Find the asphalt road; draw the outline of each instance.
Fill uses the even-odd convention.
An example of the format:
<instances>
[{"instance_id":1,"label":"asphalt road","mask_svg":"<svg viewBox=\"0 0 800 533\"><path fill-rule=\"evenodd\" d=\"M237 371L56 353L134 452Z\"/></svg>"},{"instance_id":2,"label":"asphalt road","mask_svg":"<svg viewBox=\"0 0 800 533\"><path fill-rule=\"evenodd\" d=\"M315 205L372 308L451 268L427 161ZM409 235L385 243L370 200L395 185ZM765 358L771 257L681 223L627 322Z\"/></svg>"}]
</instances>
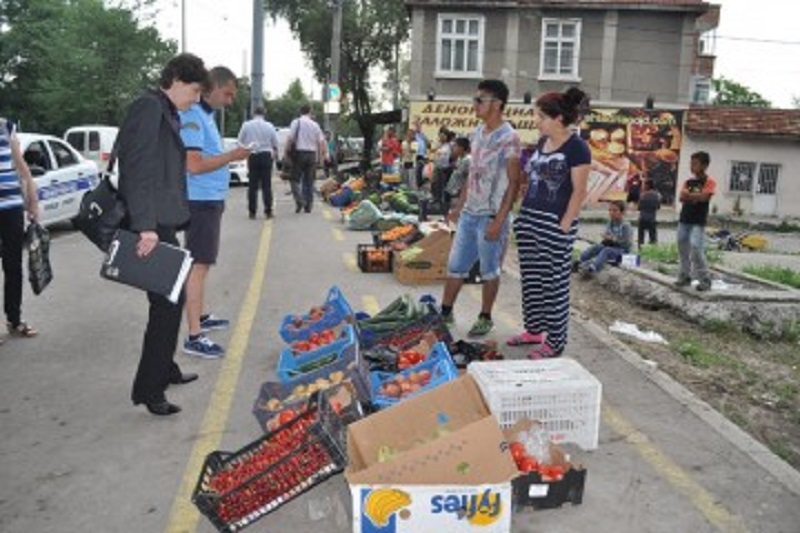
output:
<instances>
[{"instance_id":1,"label":"asphalt road","mask_svg":"<svg viewBox=\"0 0 800 533\"><path fill-rule=\"evenodd\" d=\"M58 231L51 250L56 279L41 297L25 292L24 316L41 331L36 339L7 339L0 347L0 529L3 533L98 532L110 533L211 532L213 528L188 501L204 455L214 449L235 450L256 438L260 431L250 411L260 383L272 378L281 346L278 330L283 314L301 311L321 302L331 285L338 284L355 308L374 311L404 292L439 295L441 287L407 288L386 274L361 275L355 266L355 247L369 236L345 231L335 210L318 205L312 214L296 214L282 184L276 183L277 217L271 222L247 220L245 189L234 189L225 215L220 263L212 272L207 295L211 311L233 319L233 330L212 335L229 349L224 361L195 360L179 353L175 356L184 370L201 374L198 382L169 389L167 397L185 409L177 417L156 418L130 404L130 386L139 355L147 305L143 293L99 279L100 254L77 233ZM587 464L589 472L583 505L542 512L523 511L515 515L513 532L780 532L800 532L800 484L798 474L659 374L639 367L634 357L589 324L574 320L567 355L578 360L603 382L603 409L599 449L589 453L573 450L574 458ZM253 525L249 531L334 533L350 531L349 492L342 476L337 476ZM499 340L519 329L519 282L509 273L504 279L495 313ZM479 289L467 286L458 303L456 335L463 335L478 310ZM506 351L510 357L522 357L522 351Z\"/></svg>"}]
</instances>

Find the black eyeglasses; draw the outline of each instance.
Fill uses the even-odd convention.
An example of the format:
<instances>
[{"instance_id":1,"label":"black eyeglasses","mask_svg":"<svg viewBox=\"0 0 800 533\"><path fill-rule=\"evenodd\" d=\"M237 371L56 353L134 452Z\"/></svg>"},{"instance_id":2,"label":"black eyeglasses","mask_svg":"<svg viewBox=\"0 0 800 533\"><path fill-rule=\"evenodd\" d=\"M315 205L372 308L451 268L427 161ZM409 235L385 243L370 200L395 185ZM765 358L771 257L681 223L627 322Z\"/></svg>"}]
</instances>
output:
<instances>
[{"instance_id":1,"label":"black eyeglasses","mask_svg":"<svg viewBox=\"0 0 800 533\"><path fill-rule=\"evenodd\" d=\"M497 101L498 99L494 97L488 96L475 96L473 99L474 104L478 105L482 103L487 102Z\"/></svg>"}]
</instances>

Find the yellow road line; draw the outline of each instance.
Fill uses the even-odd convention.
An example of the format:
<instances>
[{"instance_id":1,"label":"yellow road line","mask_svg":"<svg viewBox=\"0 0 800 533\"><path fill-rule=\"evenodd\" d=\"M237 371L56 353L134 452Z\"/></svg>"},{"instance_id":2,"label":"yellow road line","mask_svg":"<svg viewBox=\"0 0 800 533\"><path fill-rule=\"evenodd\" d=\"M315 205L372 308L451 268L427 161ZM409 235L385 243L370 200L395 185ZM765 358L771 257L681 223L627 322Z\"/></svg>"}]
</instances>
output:
<instances>
[{"instance_id":1,"label":"yellow road line","mask_svg":"<svg viewBox=\"0 0 800 533\"><path fill-rule=\"evenodd\" d=\"M333 239L337 241L341 242L345 241L343 232L340 229L336 228L332 228L332 231Z\"/></svg>"},{"instance_id":2,"label":"yellow road line","mask_svg":"<svg viewBox=\"0 0 800 533\"><path fill-rule=\"evenodd\" d=\"M362 303L364 311L369 314L374 315L378 313L381 309L378 300L374 296L370 295L362 295Z\"/></svg>"},{"instance_id":3,"label":"yellow road line","mask_svg":"<svg viewBox=\"0 0 800 533\"><path fill-rule=\"evenodd\" d=\"M343 261L347 269L352 272L359 272L357 264L356 256L354 252L345 252L341 255L343 255Z\"/></svg>"},{"instance_id":4,"label":"yellow road line","mask_svg":"<svg viewBox=\"0 0 800 533\"><path fill-rule=\"evenodd\" d=\"M739 518L729 513L727 509L716 501L715 497L700 485L683 469L665 454L644 434L637 429L614 409L604 404L602 410L602 417L604 422L617 433L624 437L656 472L680 492L684 494L699 511L713 524L721 531L733 533L746 533L747 529Z\"/></svg>"},{"instance_id":5,"label":"yellow road line","mask_svg":"<svg viewBox=\"0 0 800 533\"><path fill-rule=\"evenodd\" d=\"M185 469L181 485L172 507L169 521L166 528L167 533L189 533L195 531L199 518L199 513L190 501L191 496L206 455L219 447L227 422L233 398L236 388L262 292L271 239L272 224L264 224L251 280L236 322L236 326L232 334L226 356L223 360L220 372L194 446Z\"/></svg>"}]
</instances>

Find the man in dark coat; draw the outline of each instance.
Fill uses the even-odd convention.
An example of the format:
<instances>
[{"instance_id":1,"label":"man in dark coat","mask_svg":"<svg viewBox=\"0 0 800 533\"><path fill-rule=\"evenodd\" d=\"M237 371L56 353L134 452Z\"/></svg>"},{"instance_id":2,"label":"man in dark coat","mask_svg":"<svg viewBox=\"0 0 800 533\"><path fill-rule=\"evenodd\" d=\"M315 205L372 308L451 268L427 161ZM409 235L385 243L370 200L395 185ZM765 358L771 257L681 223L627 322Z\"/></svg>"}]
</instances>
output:
<instances>
[{"instance_id":1,"label":"man in dark coat","mask_svg":"<svg viewBox=\"0 0 800 533\"><path fill-rule=\"evenodd\" d=\"M189 213L185 177L186 172L184 147L180 135L180 122L178 111L187 109L198 100L209 75L201 59L191 54L180 54L169 61L161 72L159 88L146 92L131 104L119 132L117 143L119 166L119 189L128 210L127 229L140 234L136 253L141 257L147 256L160 241L178 246L176 231L189 222ZM181 320L184 296L175 305L159 294L148 292L149 310L141 357L133 386L132 399L135 405L144 404L153 415L168 415L180 412L180 407L167 401L165 391L169 384L181 384L196 380L197 374L183 374L174 360Z\"/></svg>"}]
</instances>

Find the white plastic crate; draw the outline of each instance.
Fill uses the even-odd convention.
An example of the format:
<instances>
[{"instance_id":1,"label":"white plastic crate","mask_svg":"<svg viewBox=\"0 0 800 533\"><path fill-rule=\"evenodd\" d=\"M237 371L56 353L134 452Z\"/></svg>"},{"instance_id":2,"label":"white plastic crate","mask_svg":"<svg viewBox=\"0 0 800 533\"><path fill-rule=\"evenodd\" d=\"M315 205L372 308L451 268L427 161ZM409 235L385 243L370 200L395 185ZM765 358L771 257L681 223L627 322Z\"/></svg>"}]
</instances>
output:
<instances>
[{"instance_id":1,"label":"white plastic crate","mask_svg":"<svg viewBox=\"0 0 800 533\"><path fill-rule=\"evenodd\" d=\"M522 418L542 422L554 443L575 443L585 450L595 450L598 446L598 441L602 385L594 376L574 360L561 358L534 361L510 360L470 363L468 370L478 384L491 411L503 428L510 427Z\"/></svg>"}]
</instances>

